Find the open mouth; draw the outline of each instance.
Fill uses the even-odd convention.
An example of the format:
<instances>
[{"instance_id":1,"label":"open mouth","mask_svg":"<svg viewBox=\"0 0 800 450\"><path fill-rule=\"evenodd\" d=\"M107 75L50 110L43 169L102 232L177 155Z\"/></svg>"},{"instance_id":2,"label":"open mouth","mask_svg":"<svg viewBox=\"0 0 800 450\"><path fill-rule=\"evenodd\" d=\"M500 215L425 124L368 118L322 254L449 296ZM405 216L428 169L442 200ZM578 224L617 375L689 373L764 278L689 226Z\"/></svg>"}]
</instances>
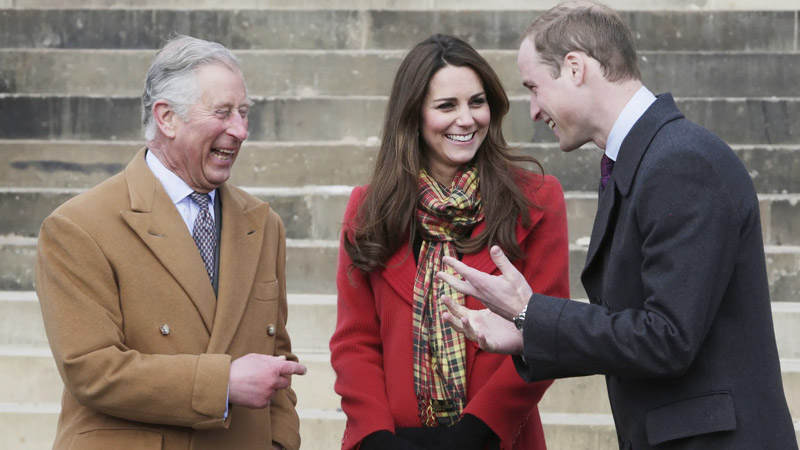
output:
<instances>
[{"instance_id":1,"label":"open mouth","mask_svg":"<svg viewBox=\"0 0 800 450\"><path fill-rule=\"evenodd\" d=\"M546 123L551 129L555 129L556 124L555 123L552 119L549 119Z\"/></svg>"},{"instance_id":2,"label":"open mouth","mask_svg":"<svg viewBox=\"0 0 800 450\"><path fill-rule=\"evenodd\" d=\"M467 134L463 135L455 134L447 134L446 137L449 140L456 142L467 142L473 139L475 133L474 132Z\"/></svg>"},{"instance_id":3,"label":"open mouth","mask_svg":"<svg viewBox=\"0 0 800 450\"><path fill-rule=\"evenodd\" d=\"M232 150L218 148L216 149L212 149L211 152L219 159L224 161L231 160L234 155L235 155L236 151Z\"/></svg>"}]
</instances>

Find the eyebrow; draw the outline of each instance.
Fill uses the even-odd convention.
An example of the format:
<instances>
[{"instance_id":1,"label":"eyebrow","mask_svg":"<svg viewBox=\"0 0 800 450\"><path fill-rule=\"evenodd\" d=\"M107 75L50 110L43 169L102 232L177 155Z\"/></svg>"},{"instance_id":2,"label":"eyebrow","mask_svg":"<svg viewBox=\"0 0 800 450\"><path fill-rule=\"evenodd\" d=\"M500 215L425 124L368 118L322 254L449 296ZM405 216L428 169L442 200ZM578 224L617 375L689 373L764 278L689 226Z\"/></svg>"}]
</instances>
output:
<instances>
[{"instance_id":1,"label":"eyebrow","mask_svg":"<svg viewBox=\"0 0 800 450\"><path fill-rule=\"evenodd\" d=\"M453 102L451 101L455 101L458 99L455 97L447 97L449 98L444 98L434 99L433 102L437 102L448 101ZM485 91L481 91L481 92L475 94L469 97L470 101L471 100L482 95L485 95Z\"/></svg>"}]
</instances>

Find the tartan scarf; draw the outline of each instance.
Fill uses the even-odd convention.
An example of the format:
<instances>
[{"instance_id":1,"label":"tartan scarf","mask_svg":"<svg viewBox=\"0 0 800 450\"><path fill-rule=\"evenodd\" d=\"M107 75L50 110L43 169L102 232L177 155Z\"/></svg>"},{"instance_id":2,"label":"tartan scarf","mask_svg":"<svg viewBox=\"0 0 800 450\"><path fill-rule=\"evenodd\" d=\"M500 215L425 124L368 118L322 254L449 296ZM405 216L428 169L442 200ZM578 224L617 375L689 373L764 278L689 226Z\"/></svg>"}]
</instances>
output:
<instances>
[{"instance_id":1,"label":"tartan scarf","mask_svg":"<svg viewBox=\"0 0 800 450\"><path fill-rule=\"evenodd\" d=\"M479 181L477 167L461 168L456 174L449 188L441 185L423 169L419 178L420 193L417 206L416 219L422 240L414 286L413 305L413 326L414 382L422 424L427 427L448 426L458 421L466 403L466 349L464 336L450 328L441 315L448 309L438 298L444 293L459 304L464 304L464 296L434 276L437 271L455 272L442 263L443 256L457 257L454 241L467 237L475 224L483 220L483 211L478 190Z\"/></svg>"}]
</instances>

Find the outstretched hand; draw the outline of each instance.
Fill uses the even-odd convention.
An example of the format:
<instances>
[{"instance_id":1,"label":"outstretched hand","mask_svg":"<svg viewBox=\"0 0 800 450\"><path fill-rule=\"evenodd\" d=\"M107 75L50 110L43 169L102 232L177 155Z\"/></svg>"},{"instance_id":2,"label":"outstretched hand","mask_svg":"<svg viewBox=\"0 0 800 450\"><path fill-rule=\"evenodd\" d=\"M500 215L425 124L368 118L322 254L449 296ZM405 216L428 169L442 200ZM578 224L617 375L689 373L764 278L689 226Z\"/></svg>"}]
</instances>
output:
<instances>
[{"instance_id":1,"label":"outstretched hand","mask_svg":"<svg viewBox=\"0 0 800 450\"><path fill-rule=\"evenodd\" d=\"M513 323L499 316L488 309L474 310L458 304L446 295L441 298L449 310L443 314L444 319L454 328L465 335L469 339L476 342L481 349L494 353L509 354L521 354L523 350L523 340L522 333L515 327Z\"/></svg>"},{"instance_id":2,"label":"outstretched hand","mask_svg":"<svg viewBox=\"0 0 800 450\"><path fill-rule=\"evenodd\" d=\"M506 320L511 320L525 308L532 294L532 290L522 275L511 263L498 246L493 246L490 250L491 258L502 273L498 277L474 269L451 257L444 257L443 262L452 268L465 279L463 280L444 272L438 272L436 276L463 294L471 296L477 299L487 306L490 310Z\"/></svg>"}]
</instances>

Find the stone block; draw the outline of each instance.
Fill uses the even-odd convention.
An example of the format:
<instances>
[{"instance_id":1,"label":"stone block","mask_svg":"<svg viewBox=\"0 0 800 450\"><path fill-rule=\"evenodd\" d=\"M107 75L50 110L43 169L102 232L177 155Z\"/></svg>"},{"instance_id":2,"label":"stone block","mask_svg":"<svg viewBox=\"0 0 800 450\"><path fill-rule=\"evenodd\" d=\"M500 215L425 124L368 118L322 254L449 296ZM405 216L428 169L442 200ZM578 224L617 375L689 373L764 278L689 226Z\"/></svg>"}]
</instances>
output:
<instances>
[{"instance_id":1,"label":"stone block","mask_svg":"<svg viewBox=\"0 0 800 450\"><path fill-rule=\"evenodd\" d=\"M783 248L779 247L768 247L766 254L767 272L770 289L770 295L773 302L779 301L794 302L800 301L800 253L796 247Z\"/></svg>"},{"instance_id":2,"label":"stone block","mask_svg":"<svg viewBox=\"0 0 800 450\"><path fill-rule=\"evenodd\" d=\"M33 290L34 267L36 252L36 239L13 237L6 237L0 236L0 290Z\"/></svg>"},{"instance_id":3,"label":"stone block","mask_svg":"<svg viewBox=\"0 0 800 450\"><path fill-rule=\"evenodd\" d=\"M40 139L141 140L139 120L140 108L139 99L127 98L0 96L0 132L8 139ZM317 141L362 142L375 140L380 134L386 101L385 97L325 97L291 98L257 98L249 120L251 141ZM797 145L800 132L800 102L797 98L769 99L709 99L685 98L677 100L678 106L690 120L708 128L731 145ZM509 142L526 143L556 143L553 133L543 122L531 123L528 98L512 98L510 112L504 121L504 135Z\"/></svg>"},{"instance_id":4,"label":"stone block","mask_svg":"<svg viewBox=\"0 0 800 450\"><path fill-rule=\"evenodd\" d=\"M7 30L0 39L0 47L55 48L156 49L165 38L176 32L218 41L233 49L265 48L344 49L376 48L406 50L416 42L435 33L453 34L463 38L479 49L517 49L521 35L533 19L545 9L544 5L537 11L527 9L514 11L426 10L404 11L384 9L368 10L186 10L106 9L11 9L0 11L0 29ZM794 47L796 17L793 11L627 11L621 13L633 31L639 50L724 51L793 51Z\"/></svg>"},{"instance_id":5,"label":"stone block","mask_svg":"<svg viewBox=\"0 0 800 450\"><path fill-rule=\"evenodd\" d=\"M27 349L27 350L48 348L49 346L43 323L41 311L35 292L29 291L20 293L27 294L24 299L12 300L8 298L12 292L0 292L0 356L3 348L12 348L20 350ZM7 402L0 399L0 403ZM1 387L5 383L0 383Z\"/></svg>"},{"instance_id":6,"label":"stone block","mask_svg":"<svg viewBox=\"0 0 800 450\"><path fill-rule=\"evenodd\" d=\"M388 95L398 66L405 52L400 50L358 50L336 51L314 50L237 50L250 94L256 96L290 96L307 97L331 95ZM733 52L680 52L646 51L639 53L639 63L644 83L655 93L670 92L677 97L800 97L800 86L785 82L800 70L800 57L797 53ZM143 80L155 50L94 50L0 49L0 93L71 95L101 95L135 97L141 94ZM516 62L516 50L482 50L483 54L498 74L510 96L528 96L521 83Z\"/></svg>"},{"instance_id":7,"label":"stone block","mask_svg":"<svg viewBox=\"0 0 800 450\"><path fill-rule=\"evenodd\" d=\"M48 141L0 140L0 183L3 187L14 188L87 188L95 185L123 170L135 153L144 143L128 142L124 143L108 142Z\"/></svg>"},{"instance_id":8,"label":"stone block","mask_svg":"<svg viewBox=\"0 0 800 450\"><path fill-rule=\"evenodd\" d=\"M338 252L338 241L307 241L289 239L287 243L287 287L289 292L308 294L334 294ZM36 246L34 238L6 238L0 239L0 290L32 290ZM765 250L770 293L772 301L800 301L800 252L794 247L767 246ZM584 266L586 255L586 247L582 245L570 245L570 289L572 298L587 298L580 282L580 274Z\"/></svg>"},{"instance_id":9,"label":"stone block","mask_svg":"<svg viewBox=\"0 0 800 450\"><path fill-rule=\"evenodd\" d=\"M548 449L553 450L568 450L581 449L604 450L618 450L619 446L613 422L613 418L609 415L600 415L588 414L584 415L564 414L542 414L543 427Z\"/></svg>"},{"instance_id":10,"label":"stone block","mask_svg":"<svg viewBox=\"0 0 800 450\"><path fill-rule=\"evenodd\" d=\"M610 408L604 376L598 375L569 378L555 380L545 393L539 404L539 411L543 414L557 413L562 414L568 413L575 414L610 414Z\"/></svg>"},{"instance_id":11,"label":"stone block","mask_svg":"<svg viewBox=\"0 0 800 450\"><path fill-rule=\"evenodd\" d=\"M800 193L771 201L769 209L770 237L769 244L777 245L800 246Z\"/></svg>"},{"instance_id":12,"label":"stone block","mask_svg":"<svg viewBox=\"0 0 800 450\"><path fill-rule=\"evenodd\" d=\"M336 299L335 295L303 295L290 293L287 300L289 307L287 328L292 341L292 352L308 354L312 361L318 363L322 362L329 349L329 341L335 329L337 313Z\"/></svg>"}]
</instances>

